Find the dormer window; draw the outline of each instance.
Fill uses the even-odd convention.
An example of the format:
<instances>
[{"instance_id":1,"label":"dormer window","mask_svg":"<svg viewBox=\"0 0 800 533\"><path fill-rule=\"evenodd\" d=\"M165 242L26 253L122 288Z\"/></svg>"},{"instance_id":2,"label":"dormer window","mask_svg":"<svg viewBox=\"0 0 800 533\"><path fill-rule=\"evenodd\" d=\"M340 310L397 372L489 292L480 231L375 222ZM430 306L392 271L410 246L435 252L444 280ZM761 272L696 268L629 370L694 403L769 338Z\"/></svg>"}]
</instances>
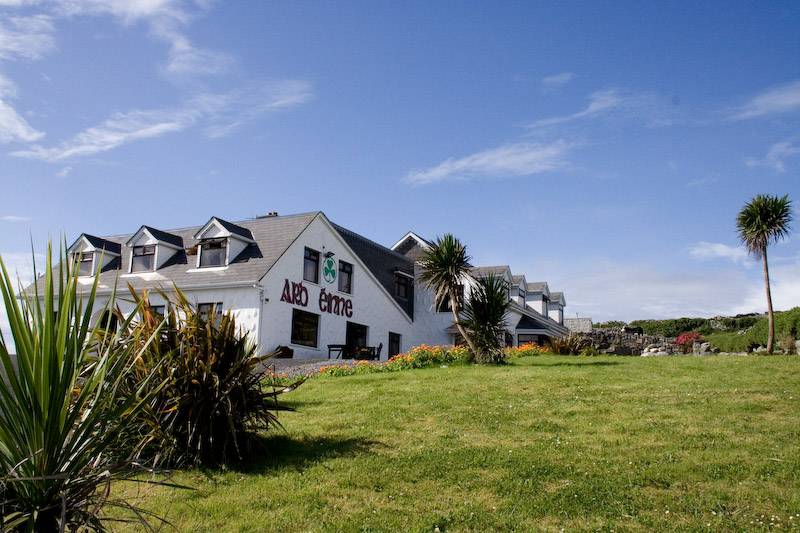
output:
<instances>
[{"instance_id":1,"label":"dormer window","mask_svg":"<svg viewBox=\"0 0 800 533\"><path fill-rule=\"evenodd\" d=\"M226 264L227 239L210 239L200 243L200 251L199 266L202 267L225 266Z\"/></svg>"},{"instance_id":2,"label":"dormer window","mask_svg":"<svg viewBox=\"0 0 800 533\"><path fill-rule=\"evenodd\" d=\"M93 275L94 252L83 252L79 254L78 266L79 272L79 276L89 276Z\"/></svg>"},{"instance_id":3,"label":"dormer window","mask_svg":"<svg viewBox=\"0 0 800 533\"><path fill-rule=\"evenodd\" d=\"M68 251L75 263L79 276L92 276L105 271L120 268L120 262L121 246L119 243L83 233L68 249Z\"/></svg>"},{"instance_id":4,"label":"dormer window","mask_svg":"<svg viewBox=\"0 0 800 533\"><path fill-rule=\"evenodd\" d=\"M166 264L179 252L183 251L183 241L181 237L144 225L126 242L126 246L132 248L129 266L129 272L133 273L142 272L154 272Z\"/></svg>"},{"instance_id":5,"label":"dormer window","mask_svg":"<svg viewBox=\"0 0 800 533\"><path fill-rule=\"evenodd\" d=\"M131 267L131 272L153 271L155 266L155 245L146 245L142 246L133 246L133 255Z\"/></svg>"},{"instance_id":6,"label":"dormer window","mask_svg":"<svg viewBox=\"0 0 800 533\"><path fill-rule=\"evenodd\" d=\"M192 237L198 241L198 267L224 267L238 260L242 260L239 256L250 246L255 244L252 234L248 229L215 217L213 217ZM243 259L247 260L246 253Z\"/></svg>"}]
</instances>

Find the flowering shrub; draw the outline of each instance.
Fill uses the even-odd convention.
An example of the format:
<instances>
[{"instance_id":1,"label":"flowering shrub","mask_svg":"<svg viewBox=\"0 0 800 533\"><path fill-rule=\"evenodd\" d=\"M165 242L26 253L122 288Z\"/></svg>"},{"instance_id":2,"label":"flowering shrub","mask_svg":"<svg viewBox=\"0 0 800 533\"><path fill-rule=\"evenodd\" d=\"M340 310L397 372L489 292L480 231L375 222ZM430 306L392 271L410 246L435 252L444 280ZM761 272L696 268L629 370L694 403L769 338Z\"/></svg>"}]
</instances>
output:
<instances>
[{"instance_id":1,"label":"flowering shrub","mask_svg":"<svg viewBox=\"0 0 800 533\"><path fill-rule=\"evenodd\" d=\"M505 348L506 357L538 356L549 352L546 349L533 343L529 343L516 347L509 347Z\"/></svg>"},{"instance_id":2,"label":"flowering shrub","mask_svg":"<svg viewBox=\"0 0 800 533\"><path fill-rule=\"evenodd\" d=\"M692 332L681 334L677 339L675 345L678 350L682 353L686 354L691 352L693 347L694 342L702 342L703 340L701 336L697 333Z\"/></svg>"},{"instance_id":3,"label":"flowering shrub","mask_svg":"<svg viewBox=\"0 0 800 533\"><path fill-rule=\"evenodd\" d=\"M406 353L396 355L386 362L379 362L361 361L354 365L339 364L321 367L305 377L320 376L329 376L336 377L395 371L422 368L440 364L467 362L470 354L469 349L462 346L434 346L422 345L413 349ZM282 374L267 372L265 378L265 385L276 385L285 384L289 379L287 374Z\"/></svg>"}]
</instances>

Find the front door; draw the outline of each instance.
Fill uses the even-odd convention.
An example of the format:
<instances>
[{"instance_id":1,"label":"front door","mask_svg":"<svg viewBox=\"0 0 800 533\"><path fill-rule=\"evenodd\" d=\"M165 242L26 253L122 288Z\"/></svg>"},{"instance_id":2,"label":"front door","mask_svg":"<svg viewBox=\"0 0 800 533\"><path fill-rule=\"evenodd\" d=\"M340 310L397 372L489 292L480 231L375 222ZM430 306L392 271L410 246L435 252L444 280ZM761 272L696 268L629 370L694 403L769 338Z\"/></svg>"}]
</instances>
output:
<instances>
[{"instance_id":1,"label":"front door","mask_svg":"<svg viewBox=\"0 0 800 533\"><path fill-rule=\"evenodd\" d=\"M363 347L367 346L367 337L368 327L357 323L347 322L346 337L346 344L349 350L352 350L357 347Z\"/></svg>"}]
</instances>

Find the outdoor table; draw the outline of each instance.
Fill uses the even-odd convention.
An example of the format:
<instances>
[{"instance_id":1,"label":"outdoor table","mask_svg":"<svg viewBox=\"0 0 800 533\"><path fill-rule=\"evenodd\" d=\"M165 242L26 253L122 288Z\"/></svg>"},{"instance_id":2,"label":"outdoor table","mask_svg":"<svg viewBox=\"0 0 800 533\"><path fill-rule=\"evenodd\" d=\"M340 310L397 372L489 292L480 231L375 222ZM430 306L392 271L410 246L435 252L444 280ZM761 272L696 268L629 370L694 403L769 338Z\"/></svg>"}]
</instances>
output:
<instances>
[{"instance_id":1,"label":"outdoor table","mask_svg":"<svg viewBox=\"0 0 800 533\"><path fill-rule=\"evenodd\" d=\"M328 344L328 358L331 359L331 355L335 353L337 359L342 358L342 357L347 346L344 344Z\"/></svg>"}]
</instances>

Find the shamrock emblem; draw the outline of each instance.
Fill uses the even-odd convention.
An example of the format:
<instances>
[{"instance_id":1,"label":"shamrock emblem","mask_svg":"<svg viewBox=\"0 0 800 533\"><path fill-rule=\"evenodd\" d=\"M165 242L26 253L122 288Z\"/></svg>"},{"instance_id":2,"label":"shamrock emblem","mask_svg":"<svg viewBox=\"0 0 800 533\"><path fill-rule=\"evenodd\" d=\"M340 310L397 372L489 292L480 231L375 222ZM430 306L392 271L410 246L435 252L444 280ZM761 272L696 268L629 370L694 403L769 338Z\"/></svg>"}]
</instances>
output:
<instances>
[{"instance_id":1,"label":"shamrock emblem","mask_svg":"<svg viewBox=\"0 0 800 533\"><path fill-rule=\"evenodd\" d=\"M323 265L323 275L326 282L331 283L335 280L336 276L336 268L334 260L331 258L327 258Z\"/></svg>"}]
</instances>

